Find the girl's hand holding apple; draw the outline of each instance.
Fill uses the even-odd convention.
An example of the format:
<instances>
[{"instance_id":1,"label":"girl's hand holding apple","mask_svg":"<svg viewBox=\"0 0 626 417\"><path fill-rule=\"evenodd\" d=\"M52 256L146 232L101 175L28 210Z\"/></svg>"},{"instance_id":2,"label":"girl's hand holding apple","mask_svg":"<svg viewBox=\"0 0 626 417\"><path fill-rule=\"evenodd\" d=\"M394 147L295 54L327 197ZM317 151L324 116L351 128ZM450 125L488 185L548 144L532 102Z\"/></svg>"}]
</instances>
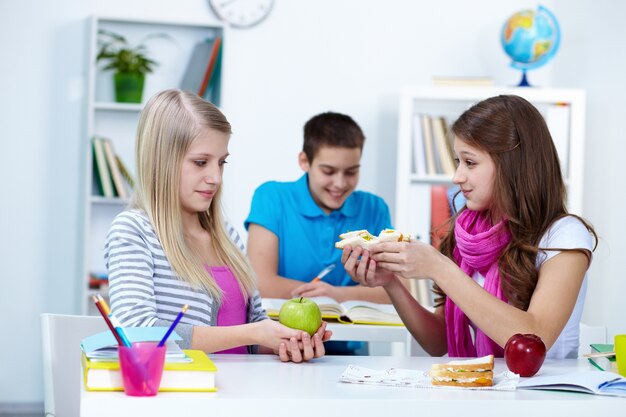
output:
<instances>
[{"instance_id":1,"label":"girl's hand holding apple","mask_svg":"<svg viewBox=\"0 0 626 417\"><path fill-rule=\"evenodd\" d=\"M278 354L282 361L302 362L325 355L324 347L322 342L330 339L332 332L326 330L326 323L323 322L313 336L303 331L290 328L272 320L268 319L253 324L258 328L258 334L257 338L261 353L271 353Z\"/></svg>"}]
</instances>

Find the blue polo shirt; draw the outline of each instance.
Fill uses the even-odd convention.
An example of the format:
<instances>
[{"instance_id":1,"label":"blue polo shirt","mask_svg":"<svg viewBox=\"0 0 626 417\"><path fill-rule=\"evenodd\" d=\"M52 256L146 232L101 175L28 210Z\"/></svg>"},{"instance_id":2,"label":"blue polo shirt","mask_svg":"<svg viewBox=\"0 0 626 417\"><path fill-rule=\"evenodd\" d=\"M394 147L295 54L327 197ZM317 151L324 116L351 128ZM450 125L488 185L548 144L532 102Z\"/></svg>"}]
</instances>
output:
<instances>
[{"instance_id":1,"label":"blue polo shirt","mask_svg":"<svg viewBox=\"0 0 626 417\"><path fill-rule=\"evenodd\" d=\"M354 191L346 200L343 206L327 215L314 201L308 187L308 174L304 174L300 179L294 182L267 182L258 187L253 196L250 213L244 224L247 231L251 222L257 224L273 232L279 239L279 256L278 275L305 282L312 280L323 268L334 263L336 268L323 278L325 282L337 286L357 285L345 271L341 262L342 251L334 247L339 235L347 231L365 229L376 235L383 229L391 227L389 208L383 199L368 192Z\"/></svg>"}]
</instances>

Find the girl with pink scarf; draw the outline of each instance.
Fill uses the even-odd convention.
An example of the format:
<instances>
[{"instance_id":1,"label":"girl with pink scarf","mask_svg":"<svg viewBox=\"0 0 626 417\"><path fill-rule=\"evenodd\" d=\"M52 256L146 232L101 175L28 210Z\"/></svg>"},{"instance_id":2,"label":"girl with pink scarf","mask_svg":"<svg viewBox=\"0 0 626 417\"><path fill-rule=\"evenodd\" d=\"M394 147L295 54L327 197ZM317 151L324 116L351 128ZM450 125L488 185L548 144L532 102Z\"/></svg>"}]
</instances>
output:
<instances>
[{"instance_id":1,"label":"girl with pink scarf","mask_svg":"<svg viewBox=\"0 0 626 417\"><path fill-rule=\"evenodd\" d=\"M383 243L367 249L345 247L342 259L345 268L354 280L365 286L383 286L407 327L417 341L431 355L448 354L455 357L472 357L492 354L501 358L506 341L517 332L537 334L549 349L548 358L575 357L578 347L578 329L586 287L586 274L597 239L593 228L583 219L567 212L565 205L565 188L557 154L544 119L532 104L518 96L498 96L479 102L463 113L451 128L458 165L453 181L464 195L466 203L450 221L447 233L439 250L418 241ZM420 305L407 290L409 279L432 279L436 295L434 311Z\"/></svg>"}]
</instances>

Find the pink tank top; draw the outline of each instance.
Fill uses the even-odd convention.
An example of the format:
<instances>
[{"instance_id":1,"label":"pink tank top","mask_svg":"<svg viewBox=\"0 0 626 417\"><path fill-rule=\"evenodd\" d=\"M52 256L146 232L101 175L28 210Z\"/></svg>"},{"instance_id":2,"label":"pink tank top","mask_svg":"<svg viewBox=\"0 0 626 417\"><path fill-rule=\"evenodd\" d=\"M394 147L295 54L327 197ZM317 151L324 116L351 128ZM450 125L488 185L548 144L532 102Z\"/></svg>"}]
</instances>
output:
<instances>
[{"instance_id":1,"label":"pink tank top","mask_svg":"<svg viewBox=\"0 0 626 417\"><path fill-rule=\"evenodd\" d=\"M236 278L228 266L212 267L204 266L209 271L223 292L222 303L218 312L217 319L217 326L229 326L245 324L247 321L247 305ZM246 345L237 347L221 351L214 353L223 354L247 354L248 352Z\"/></svg>"}]
</instances>

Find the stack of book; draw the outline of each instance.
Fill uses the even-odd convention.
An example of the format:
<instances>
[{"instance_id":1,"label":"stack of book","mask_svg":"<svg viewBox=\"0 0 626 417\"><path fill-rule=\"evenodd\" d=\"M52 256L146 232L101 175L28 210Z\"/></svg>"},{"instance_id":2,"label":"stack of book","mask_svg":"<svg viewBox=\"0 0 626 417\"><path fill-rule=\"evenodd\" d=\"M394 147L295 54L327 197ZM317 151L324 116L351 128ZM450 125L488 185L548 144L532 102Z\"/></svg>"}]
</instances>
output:
<instances>
[{"instance_id":1,"label":"stack of book","mask_svg":"<svg viewBox=\"0 0 626 417\"><path fill-rule=\"evenodd\" d=\"M193 92L219 106L222 51L222 39L220 35L212 38L208 38L196 44L192 52L186 69L180 84L181 89Z\"/></svg>"},{"instance_id":2,"label":"stack of book","mask_svg":"<svg viewBox=\"0 0 626 417\"><path fill-rule=\"evenodd\" d=\"M615 354L611 356L604 356L588 357L589 362L597 368L604 371L618 372L616 359ZM591 354L597 353L601 353L614 352L614 344L590 344L591 350Z\"/></svg>"},{"instance_id":3,"label":"stack of book","mask_svg":"<svg viewBox=\"0 0 626 417\"><path fill-rule=\"evenodd\" d=\"M204 352L197 350L182 350L175 341L183 339L174 332L169 337L166 344L166 359L159 391L216 391L215 378L217 368ZM123 386L117 350L117 343L111 332L107 331L86 338L81 342L83 378L85 389L91 391L123 391ZM164 327L137 327L135 328L125 328L125 333L131 342L159 341L168 329Z\"/></svg>"},{"instance_id":4,"label":"stack of book","mask_svg":"<svg viewBox=\"0 0 626 417\"><path fill-rule=\"evenodd\" d=\"M110 198L118 197L124 199L129 197L134 181L126 166L115 152L112 141L109 139L95 136L92 140L93 155L94 187L94 194Z\"/></svg>"}]
</instances>

